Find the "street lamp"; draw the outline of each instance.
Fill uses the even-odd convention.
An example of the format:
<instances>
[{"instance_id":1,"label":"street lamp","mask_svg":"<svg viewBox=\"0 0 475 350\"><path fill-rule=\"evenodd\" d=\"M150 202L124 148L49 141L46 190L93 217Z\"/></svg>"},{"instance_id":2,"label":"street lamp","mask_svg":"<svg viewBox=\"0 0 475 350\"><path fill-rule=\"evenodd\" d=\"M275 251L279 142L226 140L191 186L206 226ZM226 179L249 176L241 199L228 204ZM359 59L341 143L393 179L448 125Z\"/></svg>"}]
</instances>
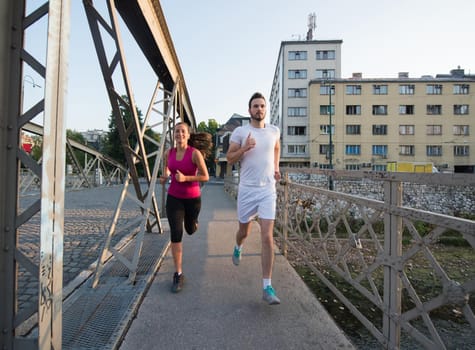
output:
<instances>
[{"instance_id":1,"label":"street lamp","mask_svg":"<svg viewBox=\"0 0 475 350\"><path fill-rule=\"evenodd\" d=\"M329 120L329 149L328 151L329 169L333 171L333 154L332 156L333 151L332 128L332 95L334 92L334 87L331 83L331 81L328 76L328 72L324 70L323 75L323 83L327 92L329 96L329 104L328 108ZM332 175L330 174L328 178L328 186L329 190L333 190L334 188Z\"/></svg>"},{"instance_id":2,"label":"street lamp","mask_svg":"<svg viewBox=\"0 0 475 350\"><path fill-rule=\"evenodd\" d=\"M31 84L33 88L37 88L35 87L41 88L41 86L37 84L33 78L29 75L24 75L22 82L21 91L21 102L20 100L21 105L21 109L23 112L24 95L24 91L25 83L27 83Z\"/></svg>"}]
</instances>

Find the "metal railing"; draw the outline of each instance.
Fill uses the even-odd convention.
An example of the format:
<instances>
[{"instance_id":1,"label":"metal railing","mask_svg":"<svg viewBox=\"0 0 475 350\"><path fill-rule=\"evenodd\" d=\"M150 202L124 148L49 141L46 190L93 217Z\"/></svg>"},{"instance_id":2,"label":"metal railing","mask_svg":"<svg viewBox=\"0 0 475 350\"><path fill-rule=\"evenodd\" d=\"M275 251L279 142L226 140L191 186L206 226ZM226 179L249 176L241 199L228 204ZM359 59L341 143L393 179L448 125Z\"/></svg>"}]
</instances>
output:
<instances>
[{"instance_id":1,"label":"metal railing","mask_svg":"<svg viewBox=\"0 0 475 350\"><path fill-rule=\"evenodd\" d=\"M277 214L275 228L276 238L281 240L281 248L284 255L290 252L298 257L360 322L385 349L399 349L402 335L427 349L447 349L451 334L446 332L438 321L441 314L446 315L461 326L475 332L474 302L475 290L475 270L466 267L474 262L466 261L463 257L474 256L475 242L475 221L447 214L448 210L441 207L441 213L410 207L411 199L420 199L421 193L432 193L433 198L451 196L466 195L468 203L474 200L475 176L464 174L433 174L377 173L322 171L306 169L286 169L284 178L278 186ZM236 197L238 179L228 179L225 183L225 191ZM335 192L326 189L328 175L333 176ZM456 239L462 247L442 244L444 240ZM449 253L450 264L444 264ZM429 191L429 187L435 187L435 191ZM371 309L371 314L365 311Z\"/></svg>"}]
</instances>

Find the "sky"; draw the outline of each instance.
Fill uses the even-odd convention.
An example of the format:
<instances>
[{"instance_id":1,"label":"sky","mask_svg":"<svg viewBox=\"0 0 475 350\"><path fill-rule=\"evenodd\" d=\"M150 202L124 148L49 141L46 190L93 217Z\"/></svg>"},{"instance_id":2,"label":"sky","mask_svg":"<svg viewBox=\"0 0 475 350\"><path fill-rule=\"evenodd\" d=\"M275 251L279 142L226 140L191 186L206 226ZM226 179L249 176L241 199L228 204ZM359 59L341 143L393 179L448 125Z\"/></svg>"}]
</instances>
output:
<instances>
[{"instance_id":1,"label":"sky","mask_svg":"<svg viewBox=\"0 0 475 350\"><path fill-rule=\"evenodd\" d=\"M164 0L160 1L183 73L197 123L211 119L223 124L235 113L247 116L247 100L257 90L269 97L281 41L304 39L308 28L308 15L314 12L316 16L315 40L342 40L342 78L348 78L355 72L363 73L363 78L397 77L398 72L409 72L409 78L446 73L459 66L467 73L475 74L475 25L473 21L475 1L471 0L292 0L245 0L235 1L209 0ZM70 31L68 100L67 105L67 128L79 131L98 129L107 130L111 111L82 3L78 0L71 0L72 21ZM121 29L124 42L127 63L138 108L145 114L157 80L124 25ZM30 80L41 86L41 79L30 72L29 84L24 84L25 96L42 93ZM28 45L33 47L40 42L33 38L42 31L34 31L29 37Z\"/></svg>"}]
</instances>

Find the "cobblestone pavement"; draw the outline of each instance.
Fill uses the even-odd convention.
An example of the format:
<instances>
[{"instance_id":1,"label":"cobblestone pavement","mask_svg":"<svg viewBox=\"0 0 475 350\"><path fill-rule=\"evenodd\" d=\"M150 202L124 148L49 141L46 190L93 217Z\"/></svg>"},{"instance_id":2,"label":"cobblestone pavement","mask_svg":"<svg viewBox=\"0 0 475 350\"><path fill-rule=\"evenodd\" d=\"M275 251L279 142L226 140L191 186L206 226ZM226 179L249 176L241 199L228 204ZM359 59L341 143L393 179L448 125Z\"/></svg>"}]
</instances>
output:
<instances>
[{"instance_id":1,"label":"cobblestone pavement","mask_svg":"<svg viewBox=\"0 0 475 350\"><path fill-rule=\"evenodd\" d=\"M65 194L64 236L63 255L63 286L67 286L80 272L89 268L98 258L109 229L123 186L119 185L108 187L99 187L77 191L70 191ZM18 238L20 251L38 265L40 249L39 245L40 237L40 212L20 227ZM37 304L38 296L38 276L33 276L20 266L18 282L18 309L29 307ZM121 210L115 234L110 245L114 246L121 240L130 233L133 228L125 231L120 229L141 215L139 207L131 199L126 197ZM38 193L20 197L20 207L24 209L40 198ZM159 208L161 201L161 186L157 186L156 195ZM129 194L132 189L129 185Z\"/></svg>"}]
</instances>

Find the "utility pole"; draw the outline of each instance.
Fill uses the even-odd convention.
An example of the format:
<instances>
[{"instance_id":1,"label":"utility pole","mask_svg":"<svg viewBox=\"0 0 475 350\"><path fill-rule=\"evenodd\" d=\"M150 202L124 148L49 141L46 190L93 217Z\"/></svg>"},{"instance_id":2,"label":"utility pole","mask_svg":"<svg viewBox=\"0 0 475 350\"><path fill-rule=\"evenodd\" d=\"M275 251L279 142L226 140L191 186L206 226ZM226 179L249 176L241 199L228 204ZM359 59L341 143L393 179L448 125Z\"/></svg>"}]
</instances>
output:
<instances>
[{"instance_id":1,"label":"utility pole","mask_svg":"<svg viewBox=\"0 0 475 350\"><path fill-rule=\"evenodd\" d=\"M329 77L328 76L328 72L324 70L323 75L323 83L328 93L329 97L329 104L328 108L329 120L329 149L328 151L329 169L333 171L333 146L332 133L333 135L332 128L332 95L334 92L334 87ZM328 186L329 190L334 190L334 187L332 175L330 174L328 177Z\"/></svg>"}]
</instances>

